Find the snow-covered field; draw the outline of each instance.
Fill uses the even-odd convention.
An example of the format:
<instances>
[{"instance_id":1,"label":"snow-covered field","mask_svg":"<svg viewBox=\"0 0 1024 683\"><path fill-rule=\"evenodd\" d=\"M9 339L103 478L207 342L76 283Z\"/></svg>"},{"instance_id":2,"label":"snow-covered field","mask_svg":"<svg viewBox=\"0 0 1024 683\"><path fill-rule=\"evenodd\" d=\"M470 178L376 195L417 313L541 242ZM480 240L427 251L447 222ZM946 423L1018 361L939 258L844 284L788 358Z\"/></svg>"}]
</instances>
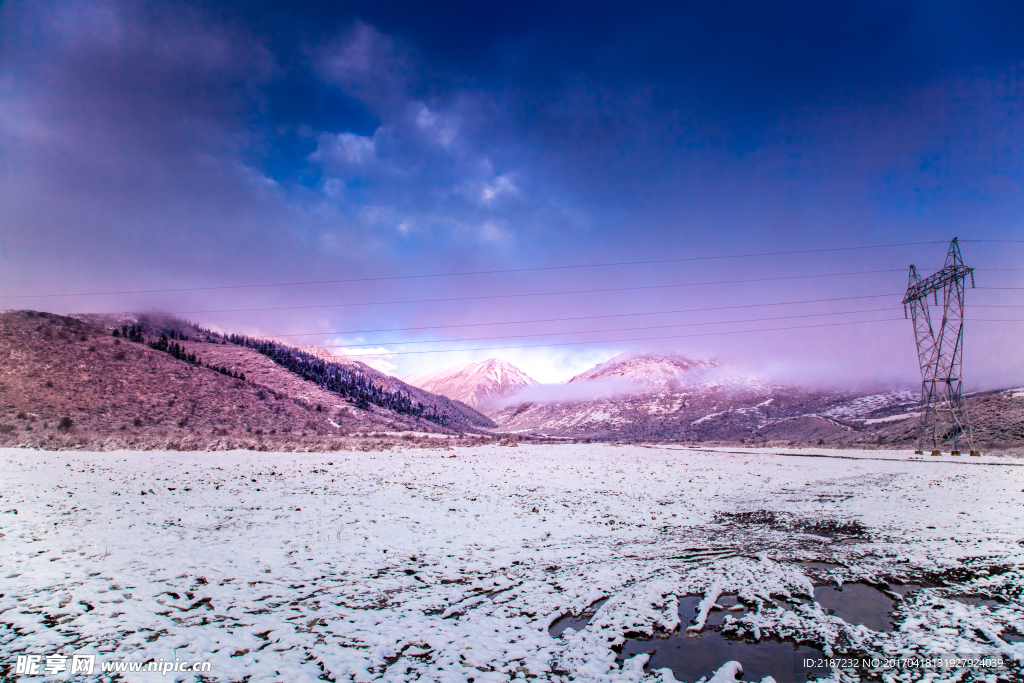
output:
<instances>
[{"instance_id":1,"label":"snow-covered field","mask_svg":"<svg viewBox=\"0 0 1024 683\"><path fill-rule=\"evenodd\" d=\"M96 653L99 660L211 660L210 681L498 681L516 677L576 681L673 680L667 668L644 674L645 655L617 664L615 650L626 634L650 634L682 628L677 607L680 597L702 595L705 616L720 594L735 593L747 607L726 618L727 629L747 637L796 639L829 652L917 653L940 652L1001 653L1018 667L1002 680L1019 680L1024 646L1010 635L1024 633L1024 460L985 458L913 458L910 452L697 450L593 444L309 454L137 452L87 453L0 449L0 663L11 675L17 654ZM897 602L896 631L875 632L828 614L812 601L785 601L784 596L812 595L816 583L898 581L939 584ZM552 638L547 627L562 614L579 613L602 597L609 597L587 627ZM956 593L999 599L986 605L953 599ZM174 675L126 674L122 680L172 680Z\"/></svg>"}]
</instances>

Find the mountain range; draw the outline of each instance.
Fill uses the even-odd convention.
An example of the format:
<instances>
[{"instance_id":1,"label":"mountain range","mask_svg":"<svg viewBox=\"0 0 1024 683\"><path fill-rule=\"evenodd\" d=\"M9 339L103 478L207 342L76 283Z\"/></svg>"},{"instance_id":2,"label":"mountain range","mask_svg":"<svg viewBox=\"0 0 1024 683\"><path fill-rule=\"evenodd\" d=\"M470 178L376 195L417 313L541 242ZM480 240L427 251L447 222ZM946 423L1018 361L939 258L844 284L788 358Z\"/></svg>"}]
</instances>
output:
<instances>
[{"instance_id":1,"label":"mountain range","mask_svg":"<svg viewBox=\"0 0 1024 683\"><path fill-rule=\"evenodd\" d=\"M913 445L917 435L918 391L902 389L872 392L815 389L768 380L745 371L742 364L723 359L691 358L669 351L631 350L558 384L539 384L513 364L497 359L399 379L315 347L293 347L279 341L214 332L171 317L155 315L59 315L30 311L0 312L0 445L29 445L38 447L219 449L228 448L333 450L355 437L424 433L489 435L504 438L677 441L781 445ZM1024 445L1024 389L983 392L966 397L977 445L987 449Z\"/></svg>"},{"instance_id":2,"label":"mountain range","mask_svg":"<svg viewBox=\"0 0 1024 683\"><path fill-rule=\"evenodd\" d=\"M897 389L867 393L841 389L821 390L769 380L744 371L742 364L714 358L693 359L673 352L635 350L619 355L577 375L562 385L538 385L516 367L496 359L426 375L407 377L408 382L472 405L488 415L502 432L537 436L602 440L666 440L833 445L912 445L917 437L918 391ZM993 391L966 397L974 419L975 442L989 446L1024 444L1024 392Z\"/></svg>"}]
</instances>

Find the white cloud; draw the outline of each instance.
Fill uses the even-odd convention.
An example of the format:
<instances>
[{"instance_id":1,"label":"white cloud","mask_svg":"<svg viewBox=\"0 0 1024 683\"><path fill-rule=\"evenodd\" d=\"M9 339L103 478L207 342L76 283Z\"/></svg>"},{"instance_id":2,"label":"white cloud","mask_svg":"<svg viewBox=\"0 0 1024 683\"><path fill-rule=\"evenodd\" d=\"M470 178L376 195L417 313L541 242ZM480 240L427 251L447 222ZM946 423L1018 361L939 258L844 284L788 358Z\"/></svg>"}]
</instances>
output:
<instances>
[{"instance_id":1,"label":"white cloud","mask_svg":"<svg viewBox=\"0 0 1024 683\"><path fill-rule=\"evenodd\" d=\"M458 125L454 119L431 110L422 102L413 104L414 118L417 126L424 134L428 135L431 141L441 146L446 147L452 144L458 132Z\"/></svg>"},{"instance_id":2,"label":"white cloud","mask_svg":"<svg viewBox=\"0 0 1024 683\"><path fill-rule=\"evenodd\" d=\"M485 204L489 204L504 195L513 195L518 193L518 188L507 175L502 175L495 179L494 183L485 184L481 192L481 202Z\"/></svg>"},{"instance_id":3,"label":"white cloud","mask_svg":"<svg viewBox=\"0 0 1024 683\"><path fill-rule=\"evenodd\" d=\"M401 366L401 376L412 374L428 374L449 367L484 361L491 358L499 358L519 368L538 382L553 384L563 382L620 353L622 349L600 349L580 347L539 347L519 349L499 349L436 354L417 354L396 356L393 360Z\"/></svg>"},{"instance_id":4,"label":"white cloud","mask_svg":"<svg viewBox=\"0 0 1024 683\"><path fill-rule=\"evenodd\" d=\"M323 190L326 195L330 197L337 197L341 195L344 188L344 183L340 180L336 178L328 178L323 185Z\"/></svg>"},{"instance_id":5,"label":"white cloud","mask_svg":"<svg viewBox=\"0 0 1024 683\"><path fill-rule=\"evenodd\" d=\"M562 384L538 384L527 387L507 399L504 403L533 402L571 402L613 398L642 392L645 387L642 383L626 377L608 377L594 380L573 382Z\"/></svg>"},{"instance_id":6,"label":"white cloud","mask_svg":"<svg viewBox=\"0 0 1024 683\"><path fill-rule=\"evenodd\" d=\"M347 349L337 349L333 351L334 355L343 357L352 360L357 360L364 363L369 366L386 374L394 375L398 366L390 360L392 355L390 351L383 347L375 347L373 348Z\"/></svg>"},{"instance_id":7,"label":"white cloud","mask_svg":"<svg viewBox=\"0 0 1024 683\"><path fill-rule=\"evenodd\" d=\"M376 155L375 142L373 137L359 135L347 132L337 134L324 133L319 136L317 149L308 157L311 161L341 163L348 166L362 166L374 160Z\"/></svg>"},{"instance_id":8,"label":"white cloud","mask_svg":"<svg viewBox=\"0 0 1024 683\"><path fill-rule=\"evenodd\" d=\"M496 222L489 221L484 223L480 230L480 237L483 242L496 243L507 242L511 237L511 233Z\"/></svg>"}]
</instances>

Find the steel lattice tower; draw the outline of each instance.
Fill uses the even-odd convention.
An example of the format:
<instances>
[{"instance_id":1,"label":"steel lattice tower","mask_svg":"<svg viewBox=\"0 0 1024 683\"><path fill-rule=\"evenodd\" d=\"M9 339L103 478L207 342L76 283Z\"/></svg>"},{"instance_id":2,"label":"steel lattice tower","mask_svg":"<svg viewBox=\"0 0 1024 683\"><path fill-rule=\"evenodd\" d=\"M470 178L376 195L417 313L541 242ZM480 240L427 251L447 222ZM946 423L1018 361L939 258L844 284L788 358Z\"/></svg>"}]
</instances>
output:
<instances>
[{"instance_id":1,"label":"steel lattice tower","mask_svg":"<svg viewBox=\"0 0 1024 683\"><path fill-rule=\"evenodd\" d=\"M962 362L965 280L969 276L974 287L973 269L963 264L957 239L951 241L943 269L922 280L914 264L910 266L908 289L903 301L906 310L908 306L914 328L922 381L921 397L922 409L919 431L918 448L923 451L926 439L930 439L934 449L938 450L942 441L952 438L954 451L958 451L961 438L965 438L973 454L977 453L974 448L968 412L962 397ZM942 318L937 325L933 321L940 313Z\"/></svg>"}]
</instances>

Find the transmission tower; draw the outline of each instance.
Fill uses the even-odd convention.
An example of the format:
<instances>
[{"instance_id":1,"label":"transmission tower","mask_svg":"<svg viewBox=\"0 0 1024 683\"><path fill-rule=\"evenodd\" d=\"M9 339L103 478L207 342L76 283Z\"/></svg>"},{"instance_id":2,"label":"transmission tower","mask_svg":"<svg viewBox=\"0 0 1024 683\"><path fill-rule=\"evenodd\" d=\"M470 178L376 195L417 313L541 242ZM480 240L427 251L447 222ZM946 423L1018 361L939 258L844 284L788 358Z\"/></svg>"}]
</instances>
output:
<instances>
[{"instance_id":1,"label":"transmission tower","mask_svg":"<svg viewBox=\"0 0 1024 683\"><path fill-rule=\"evenodd\" d=\"M903 301L906 313L908 307L913 324L922 379L921 399L922 408L917 447L923 452L926 441L930 440L934 454L938 454L942 441L952 438L954 454L958 455L961 437L965 439L973 455L979 454L974 448L968 412L962 398L962 356L965 282L968 275L974 287L973 269L963 264L957 239L951 241L943 269L925 278L920 277L915 266L910 266L908 289Z\"/></svg>"}]
</instances>

